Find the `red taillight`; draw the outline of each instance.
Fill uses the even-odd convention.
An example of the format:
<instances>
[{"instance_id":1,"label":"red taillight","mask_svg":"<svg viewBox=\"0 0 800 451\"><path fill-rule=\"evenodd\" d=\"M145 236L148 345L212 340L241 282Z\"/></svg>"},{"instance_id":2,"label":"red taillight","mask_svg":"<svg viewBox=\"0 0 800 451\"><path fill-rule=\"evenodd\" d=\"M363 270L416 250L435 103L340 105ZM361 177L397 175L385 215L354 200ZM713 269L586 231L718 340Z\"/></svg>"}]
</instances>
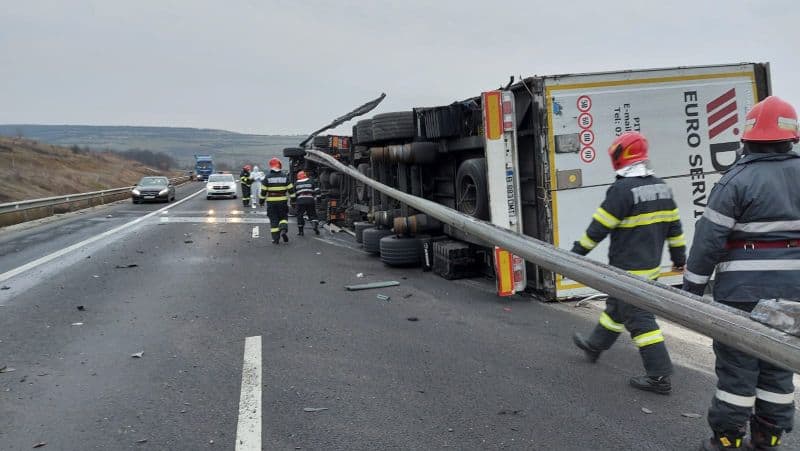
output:
<instances>
[{"instance_id":1,"label":"red taillight","mask_svg":"<svg viewBox=\"0 0 800 451\"><path fill-rule=\"evenodd\" d=\"M514 129L513 110L513 98L511 93L506 91L502 93L502 103L503 123L503 127L504 131L511 131Z\"/></svg>"}]
</instances>

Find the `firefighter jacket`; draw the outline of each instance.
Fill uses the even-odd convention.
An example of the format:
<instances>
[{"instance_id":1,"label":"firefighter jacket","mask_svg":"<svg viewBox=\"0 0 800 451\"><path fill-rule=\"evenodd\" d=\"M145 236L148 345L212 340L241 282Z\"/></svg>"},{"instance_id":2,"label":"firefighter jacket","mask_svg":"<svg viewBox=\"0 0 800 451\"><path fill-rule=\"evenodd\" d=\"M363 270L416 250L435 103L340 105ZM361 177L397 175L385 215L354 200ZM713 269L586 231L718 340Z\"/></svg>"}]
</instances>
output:
<instances>
[{"instance_id":1,"label":"firefighter jacket","mask_svg":"<svg viewBox=\"0 0 800 451\"><path fill-rule=\"evenodd\" d=\"M261 182L261 188L259 196L260 202L286 202L290 197L295 199L295 192L294 187L286 173L282 171L270 171Z\"/></svg>"},{"instance_id":2,"label":"firefighter jacket","mask_svg":"<svg viewBox=\"0 0 800 451\"><path fill-rule=\"evenodd\" d=\"M315 181L309 178L297 180L295 186L295 192L299 203L302 200L314 200L320 193L320 189Z\"/></svg>"},{"instance_id":3,"label":"firefighter jacket","mask_svg":"<svg viewBox=\"0 0 800 451\"><path fill-rule=\"evenodd\" d=\"M581 255L586 255L610 233L609 264L645 278L654 279L659 276L663 250L665 239L668 243L672 261L676 266L681 266L685 263L686 243L672 191L662 180L652 175L638 177L618 177L607 191L605 199L594 214L590 225L579 241L575 242L572 251Z\"/></svg>"},{"instance_id":4,"label":"firefighter jacket","mask_svg":"<svg viewBox=\"0 0 800 451\"><path fill-rule=\"evenodd\" d=\"M251 186L253 182L253 179L250 172L243 169L240 174L240 180L242 185L245 186Z\"/></svg>"},{"instance_id":5,"label":"firefighter jacket","mask_svg":"<svg viewBox=\"0 0 800 451\"><path fill-rule=\"evenodd\" d=\"M778 298L800 301L800 203L800 156L791 151L786 153L750 153L741 158L721 179L711 191L708 204L702 216L697 222L689 260L684 275L684 289L699 295L703 294L706 284L716 268L716 277L713 287L714 296L717 301L730 303L756 302L761 299Z\"/></svg>"}]
</instances>

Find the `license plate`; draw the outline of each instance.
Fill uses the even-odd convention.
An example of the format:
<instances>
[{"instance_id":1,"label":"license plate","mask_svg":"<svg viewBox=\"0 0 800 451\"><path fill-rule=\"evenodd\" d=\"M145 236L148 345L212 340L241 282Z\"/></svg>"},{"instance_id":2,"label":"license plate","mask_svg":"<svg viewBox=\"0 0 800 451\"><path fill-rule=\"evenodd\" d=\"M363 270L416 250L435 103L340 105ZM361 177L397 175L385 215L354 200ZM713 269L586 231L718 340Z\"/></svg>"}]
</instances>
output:
<instances>
[{"instance_id":1,"label":"license plate","mask_svg":"<svg viewBox=\"0 0 800 451\"><path fill-rule=\"evenodd\" d=\"M146 196L142 196L146 199L153 199L156 197L153 195L144 195Z\"/></svg>"}]
</instances>

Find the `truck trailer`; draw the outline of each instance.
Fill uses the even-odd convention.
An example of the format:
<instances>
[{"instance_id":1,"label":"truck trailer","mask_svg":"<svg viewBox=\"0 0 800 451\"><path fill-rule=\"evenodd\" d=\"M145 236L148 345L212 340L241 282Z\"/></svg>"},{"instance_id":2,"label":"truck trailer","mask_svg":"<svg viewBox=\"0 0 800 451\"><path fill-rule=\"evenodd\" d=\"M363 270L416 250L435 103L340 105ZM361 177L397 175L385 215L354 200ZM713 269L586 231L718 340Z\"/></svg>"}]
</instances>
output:
<instances>
[{"instance_id":1,"label":"truck trailer","mask_svg":"<svg viewBox=\"0 0 800 451\"><path fill-rule=\"evenodd\" d=\"M377 181L567 250L581 236L615 178L606 150L616 136L631 130L643 132L649 140L652 169L673 189L689 247L695 223L703 213L712 186L741 154L740 136L745 115L754 104L771 94L768 63L742 63L734 64L529 77L448 105L415 108L411 111L378 114L355 124L352 137L317 136L311 145L332 154ZM293 171L302 168L317 175L325 191L319 210L332 223L363 229L365 220L390 234L444 235L472 246L479 264L492 271L499 258L510 258L513 274L511 293L527 288L551 300L591 295L594 290L532 264L514 263L514 257L500 254L490 246L449 227L442 227L414 211L335 172L306 160L302 148L287 148L283 154L291 158ZM678 285L682 276L673 272L665 251L660 282ZM596 248L590 257L606 263L608 239ZM346 140L348 146L329 145Z\"/></svg>"},{"instance_id":2,"label":"truck trailer","mask_svg":"<svg viewBox=\"0 0 800 451\"><path fill-rule=\"evenodd\" d=\"M208 155L195 155L195 179L199 181L207 180L210 175L214 173L214 167L213 160L212 156Z\"/></svg>"}]
</instances>

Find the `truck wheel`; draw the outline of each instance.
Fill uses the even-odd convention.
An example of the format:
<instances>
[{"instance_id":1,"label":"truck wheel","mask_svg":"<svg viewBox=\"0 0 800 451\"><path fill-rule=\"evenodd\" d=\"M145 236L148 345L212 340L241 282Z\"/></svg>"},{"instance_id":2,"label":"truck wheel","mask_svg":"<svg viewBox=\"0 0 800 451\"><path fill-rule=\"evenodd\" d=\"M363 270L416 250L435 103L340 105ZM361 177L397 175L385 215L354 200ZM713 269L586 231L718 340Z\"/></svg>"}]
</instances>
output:
<instances>
[{"instance_id":1,"label":"truck wheel","mask_svg":"<svg viewBox=\"0 0 800 451\"><path fill-rule=\"evenodd\" d=\"M356 122L356 128L356 134L358 143L364 145L369 144L373 142L372 121L371 119L367 119Z\"/></svg>"},{"instance_id":2,"label":"truck wheel","mask_svg":"<svg viewBox=\"0 0 800 451\"><path fill-rule=\"evenodd\" d=\"M490 215L487 182L487 168L485 158L472 158L462 162L457 171L456 178L456 186L457 194L456 198L458 211L472 216L479 219L488 220Z\"/></svg>"},{"instance_id":3,"label":"truck wheel","mask_svg":"<svg viewBox=\"0 0 800 451\"><path fill-rule=\"evenodd\" d=\"M384 236L380 241L380 253L381 261L387 265L392 266L415 266L420 264L422 260L422 240L420 236L415 237L395 236Z\"/></svg>"},{"instance_id":4,"label":"truck wheel","mask_svg":"<svg viewBox=\"0 0 800 451\"><path fill-rule=\"evenodd\" d=\"M304 157L306 154L305 149L297 147L289 147L283 149L283 156L286 157L291 158L295 158Z\"/></svg>"},{"instance_id":5,"label":"truck wheel","mask_svg":"<svg viewBox=\"0 0 800 451\"><path fill-rule=\"evenodd\" d=\"M330 185L331 189L336 190L338 191L342 181L342 174L338 172L332 172L329 177L328 182Z\"/></svg>"},{"instance_id":6,"label":"truck wheel","mask_svg":"<svg viewBox=\"0 0 800 451\"><path fill-rule=\"evenodd\" d=\"M357 221L353 224L355 235L355 239L357 243L363 243L363 232L368 229L374 227L374 225L368 222L364 221Z\"/></svg>"},{"instance_id":7,"label":"truck wheel","mask_svg":"<svg viewBox=\"0 0 800 451\"><path fill-rule=\"evenodd\" d=\"M414 138L415 134L414 114L412 110L403 112L386 113L375 115L372 121L372 137L374 141L408 140Z\"/></svg>"},{"instance_id":8,"label":"truck wheel","mask_svg":"<svg viewBox=\"0 0 800 451\"><path fill-rule=\"evenodd\" d=\"M380 253L380 241L383 237L393 235L392 231L388 229L368 228L363 231L362 236L364 250L369 253L376 255Z\"/></svg>"}]
</instances>

